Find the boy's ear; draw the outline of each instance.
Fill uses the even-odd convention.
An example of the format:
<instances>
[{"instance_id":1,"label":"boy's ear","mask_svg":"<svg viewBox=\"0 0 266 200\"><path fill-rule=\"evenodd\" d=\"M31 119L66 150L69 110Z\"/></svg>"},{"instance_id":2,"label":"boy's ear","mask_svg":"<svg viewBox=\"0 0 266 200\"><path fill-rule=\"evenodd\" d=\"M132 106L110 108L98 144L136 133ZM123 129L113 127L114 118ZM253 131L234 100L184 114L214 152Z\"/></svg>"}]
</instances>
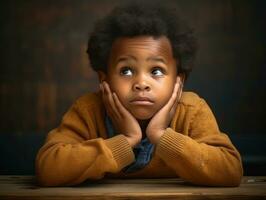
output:
<instances>
[{"instance_id":1,"label":"boy's ear","mask_svg":"<svg viewBox=\"0 0 266 200\"><path fill-rule=\"evenodd\" d=\"M102 71L97 71L98 77L100 82L106 81L107 77L106 73Z\"/></svg>"}]
</instances>

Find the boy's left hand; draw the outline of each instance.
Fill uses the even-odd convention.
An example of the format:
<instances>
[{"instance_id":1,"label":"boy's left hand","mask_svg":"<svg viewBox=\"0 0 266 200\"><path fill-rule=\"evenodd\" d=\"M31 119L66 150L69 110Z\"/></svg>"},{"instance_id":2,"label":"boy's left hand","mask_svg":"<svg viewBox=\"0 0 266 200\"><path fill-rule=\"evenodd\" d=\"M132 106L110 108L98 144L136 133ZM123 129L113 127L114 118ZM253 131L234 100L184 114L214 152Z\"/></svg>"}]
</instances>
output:
<instances>
[{"instance_id":1,"label":"boy's left hand","mask_svg":"<svg viewBox=\"0 0 266 200\"><path fill-rule=\"evenodd\" d=\"M146 129L146 135L151 143L156 144L164 133L165 130L168 126L170 122L173 117L180 98L182 93L182 87L183 83L178 75L176 81L172 95L169 100L165 105L165 106L160 109L153 117L150 121Z\"/></svg>"}]
</instances>

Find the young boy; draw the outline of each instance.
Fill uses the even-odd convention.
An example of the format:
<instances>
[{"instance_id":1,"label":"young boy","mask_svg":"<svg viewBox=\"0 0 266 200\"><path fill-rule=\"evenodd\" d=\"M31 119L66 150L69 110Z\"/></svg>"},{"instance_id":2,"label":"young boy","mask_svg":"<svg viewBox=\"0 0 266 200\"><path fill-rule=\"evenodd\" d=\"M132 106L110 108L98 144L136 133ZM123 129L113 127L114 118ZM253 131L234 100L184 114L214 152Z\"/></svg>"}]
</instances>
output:
<instances>
[{"instance_id":1,"label":"young boy","mask_svg":"<svg viewBox=\"0 0 266 200\"><path fill-rule=\"evenodd\" d=\"M49 133L44 146L40 149L36 159L36 173L39 184L44 186L75 185L87 180L96 180L104 177L113 178L149 178L180 177L194 184L214 186L239 186L243 172L240 155L226 134L220 132L214 116L205 101L196 94L191 92L182 92L183 83L187 78L191 70L196 47L192 31L180 22L174 10L161 7L133 4L115 8L104 20L99 21L90 37L87 50L92 67L98 73L100 82L100 91L95 93L87 94L78 99L64 116L60 126Z\"/></svg>"}]
</instances>

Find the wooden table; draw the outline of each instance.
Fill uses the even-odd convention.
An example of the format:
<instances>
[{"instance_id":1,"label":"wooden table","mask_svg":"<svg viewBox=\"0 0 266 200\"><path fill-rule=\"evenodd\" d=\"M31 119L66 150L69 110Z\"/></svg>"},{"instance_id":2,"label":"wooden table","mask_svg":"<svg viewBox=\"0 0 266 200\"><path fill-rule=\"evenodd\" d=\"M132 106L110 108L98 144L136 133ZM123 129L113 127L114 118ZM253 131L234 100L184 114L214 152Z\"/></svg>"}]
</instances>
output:
<instances>
[{"instance_id":1,"label":"wooden table","mask_svg":"<svg viewBox=\"0 0 266 200\"><path fill-rule=\"evenodd\" d=\"M62 200L77 199L81 200L94 199L141 199L186 199L184 200L200 199L266 199L266 176L256 177L244 177L240 186L240 187L231 188L223 187L204 187L194 186L185 182L180 179L129 179L125 180L117 179L102 180L95 183L86 182L78 186L70 187L37 187L35 183L35 178L32 176L4 176L0 176L0 199L25 199L30 200L37 199Z\"/></svg>"}]
</instances>

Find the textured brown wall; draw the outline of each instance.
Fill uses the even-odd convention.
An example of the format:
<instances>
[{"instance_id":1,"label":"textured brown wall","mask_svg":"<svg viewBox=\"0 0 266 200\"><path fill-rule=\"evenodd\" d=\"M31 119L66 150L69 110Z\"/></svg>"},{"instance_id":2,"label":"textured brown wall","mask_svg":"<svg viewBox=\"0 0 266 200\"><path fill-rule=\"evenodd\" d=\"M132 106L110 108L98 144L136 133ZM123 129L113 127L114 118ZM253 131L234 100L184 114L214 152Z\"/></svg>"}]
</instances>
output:
<instances>
[{"instance_id":1,"label":"textured brown wall","mask_svg":"<svg viewBox=\"0 0 266 200\"><path fill-rule=\"evenodd\" d=\"M97 90L97 78L94 72L89 68L86 53L88 34L92 29L93 21L102 16L114 6L123 1L87 1L83 0L73 1L18 1L1 1L1 30L0 109L1 114L0 127L0 133L34 133L45 132L58 125L63 114L77 97L86 92ZM200 45L196 67L188 82L187 89L193 89L206 98L214 111L221 128L227 132L244 134L252 132L261 132L265 130L262 124L266 121L262 111L265 111L265 63L263 59L265 52L265 40L263 34L262 6L266 5L262 1L208 0L183 1L166 1L178 5L185 18L195 29Z\"/></svg>"}]
</instances>

